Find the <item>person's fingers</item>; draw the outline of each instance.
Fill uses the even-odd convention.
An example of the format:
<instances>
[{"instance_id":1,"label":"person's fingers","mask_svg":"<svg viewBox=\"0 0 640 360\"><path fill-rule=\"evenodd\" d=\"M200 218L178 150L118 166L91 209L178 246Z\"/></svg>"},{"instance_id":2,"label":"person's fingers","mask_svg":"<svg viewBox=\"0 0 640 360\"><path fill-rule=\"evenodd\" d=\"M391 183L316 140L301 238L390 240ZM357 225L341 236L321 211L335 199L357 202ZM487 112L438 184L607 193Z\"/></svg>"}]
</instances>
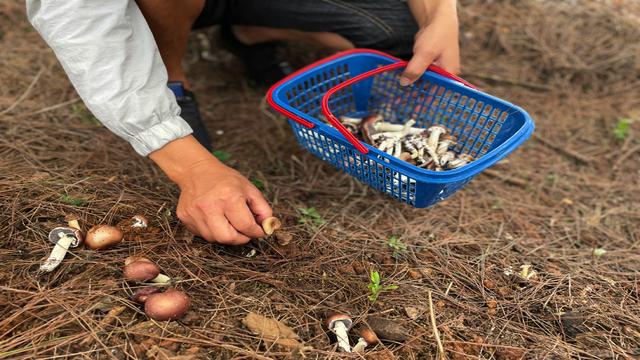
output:
<instances>
[{"instance_id":1,"label":"person's fingers","mask_svg":"<svg viewBox=\"0 0 640 360\"><path fill-rule=\"evenodd\" d=\"M212 241L228 245L238 245L247 243L250 239L250 238L242 234L238 233L234 227L230 223L226 216L221 213L211 213L209 214L205 214L205 221L209 230L212 234Z\"/></svg>"},{"instance_id":2,"label":"person's fingers","mask_svg":"<svg viewBox=\"0 0 640 360\"><path fill-rule=\"evenodd\" d=\"M400 79L400 83L403 87L411 84L421 77L427 68L435 59L437 55L433 52L427 49L423 50L417 51L416 52L407 65Z\"/></svg>"},{"instance_id":3,"label":"person's fingers","mask_svg":"<svg viewBox=\"0 0 640 360\"><path fill-rule=\"evenodd\" d=\"M441 67L445 70L453 74L457 75L461 72L460 66L459 49L456 47L452 47L454 48L449 49L443 53L437 61L436 64Z\"/></svg>"},{"instance_id":4,"label":"person's fingers","mask_svg":"<svg viewBox=\"0 0 640 360\"><path fill-rule=\"evenodd\" d=\"M271 207L260 191L254 188L248 190L246 195L247 197L247 203L256 220L260 223L265 219L274 215Z\"/></svg>"},{"instance_id":5,"label":"person's fingers","mask_svg":"<svg viewBox=\"0 0 640 360\"><path fill-rule=\"evenodd\" d=\"M225 211L225 216L236 231L250 238L257 238L266 236L261 226L259 226L254 217L246 202L233 202Z\"/></svg>"}]
</instances>

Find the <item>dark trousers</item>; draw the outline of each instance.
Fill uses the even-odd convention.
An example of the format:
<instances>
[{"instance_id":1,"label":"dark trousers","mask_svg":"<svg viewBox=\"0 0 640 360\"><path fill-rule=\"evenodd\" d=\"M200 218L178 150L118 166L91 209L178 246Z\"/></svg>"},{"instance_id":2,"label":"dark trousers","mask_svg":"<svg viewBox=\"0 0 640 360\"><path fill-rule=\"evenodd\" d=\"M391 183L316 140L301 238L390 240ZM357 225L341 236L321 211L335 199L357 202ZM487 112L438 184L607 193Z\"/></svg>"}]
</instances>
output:
<instances>
[{"instance_id":1,"label":"dark trousers","mask_svg":"<svg viewBox=\"0 0 640 360\"><path fill-rule=\"evenodd\" d=\"M417 25L406 3L400 0L230 0L206 0L203 11L195 23L194 28L198 28L220 24L246 25L288 29L311 32L330 32L339 34L350 41L357 47L377 49L405 59L411 56L414 36L417 31Z\"/></svg>"}]
</instances>

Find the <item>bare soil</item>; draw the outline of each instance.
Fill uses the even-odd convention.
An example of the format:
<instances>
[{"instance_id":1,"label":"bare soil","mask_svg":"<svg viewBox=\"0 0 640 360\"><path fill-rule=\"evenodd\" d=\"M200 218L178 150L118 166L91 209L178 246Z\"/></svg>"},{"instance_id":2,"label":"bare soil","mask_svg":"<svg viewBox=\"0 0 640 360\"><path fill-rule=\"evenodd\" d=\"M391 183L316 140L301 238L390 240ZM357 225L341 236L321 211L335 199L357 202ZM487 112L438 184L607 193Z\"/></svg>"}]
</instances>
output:
<instances>
[{"instance_id":1,"label":"bare soil","mask_svg":"<svg viewBox=\"0 0 640 360\"><path fill-rule=\"evenodd\" d=\"M242 324L249 312L277 319L292 329L309 349L303 354L309 359L342 358L322 324L329 313L346 312L361 326L374 316L384 317L408 329L408 340L370 348L364 358L377 359L481 358L514 359L631 359L640 357L640 6L634 1L460 1L461 39L464 76L488 92L522 106L532 114L538 128L534 136L506 160L470 183L466 188L430 209L417 210L379 194L300 149L284 120L260 110L264 91L249 87L234 57L213 45L211 55L203 59L195 33L187 63L206 123L213 133L216 148L231 155L227 163L262 185L264 193L295 237L290 245L280 246L272 240L254 240L248 246L234 248L208 244L185 231L174 214L179 191L158 169L99 124L84 107L52 53L26 21L22 2L11 0L0 4L0 359L61 358L223 359L303 357L298 351L262 340ZM135 286L122 280L123 259L131 255L150 257L192 297L191 311L178 322L153 322L129 299ZM37 268L51 249L46 234L71 214L79 215L84 228L100 223L119 224L138 212L149 216L153 227L141 232L126 231L125 243L107 251L74 248L59 269L48 275L38 275ZM396 284L399 288L383 292L374 304L368 300L369 271L379 271L383 285ZM286 50L300 66L326 53L295 44ZM627 134L616 138L614 129L621 118L633 119ZM432 309L445 353L439 354L430 316ZM393 235L407 247L394 253L387 243ZM315 221L299 209L315 208L322 221ZM521 276L523 264L536 274L527 279Z\"/></svg>"}]
</instances>

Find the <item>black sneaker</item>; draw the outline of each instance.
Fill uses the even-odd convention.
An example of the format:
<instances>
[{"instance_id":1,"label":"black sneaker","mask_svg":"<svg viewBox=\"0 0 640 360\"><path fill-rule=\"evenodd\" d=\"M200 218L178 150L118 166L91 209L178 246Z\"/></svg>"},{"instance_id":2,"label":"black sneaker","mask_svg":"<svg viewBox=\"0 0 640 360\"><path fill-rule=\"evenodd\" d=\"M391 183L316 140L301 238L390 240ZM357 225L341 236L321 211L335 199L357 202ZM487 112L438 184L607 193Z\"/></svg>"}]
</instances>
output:
<instances>
[{"instance_id":1,"label":"black sneaker","mask_svg":"<svg viewBox=\"0 0 640 360\"><path fill-rule=\"evenodd\" d=\"M211 138L207 130L202 121L197 102L194 95L191 91L184 89L182 82L178 81L174 82L169 82L168 86L172 91L176 97L177 102L181 109L180 116L189 124L193 131L193 135L200 144L210 151L212 150Z\"/></svg>"},{"instance_id":2,"label":"black sneaker","mask_svg":"<svg viewBox=\"0 0 640 360\"><path fill-rule=\"evenodd\" d=\"M260 86L267 87L272 85L293 72L292 68L288 61L279 58L277 51L279 43L275 42L270 42L251 45L247 45L240 42L232 32L231 25L227 24L220 25L220 35L221 45L226 49L230 51L241 60L246 70L249 77L255 85Z\"/></svg>"}]
</instances>

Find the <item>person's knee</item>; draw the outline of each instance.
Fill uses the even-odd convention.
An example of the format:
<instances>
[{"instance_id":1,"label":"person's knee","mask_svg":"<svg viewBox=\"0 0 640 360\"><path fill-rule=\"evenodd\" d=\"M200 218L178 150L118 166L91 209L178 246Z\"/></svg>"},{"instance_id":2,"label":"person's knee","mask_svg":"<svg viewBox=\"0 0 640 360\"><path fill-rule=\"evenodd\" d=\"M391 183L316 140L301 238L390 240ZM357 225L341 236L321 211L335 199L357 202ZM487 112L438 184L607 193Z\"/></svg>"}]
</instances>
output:
<instances>
[{"instance_id":1,"label":"person's knee","mask_svg":"<svg viewBox=\"0 0 640 360\"><path fill-rule=\"evenodd\" d=\"M392 55L404 58L410 57L413 51L413 44L414 36L418 29L416 23L411 22L407 23L398 23L394 24L382 23L370 23L361 28L362 35L350 39L356 47L361 47L374 49L388 53Z\"/></svg>"}]
</instances>

